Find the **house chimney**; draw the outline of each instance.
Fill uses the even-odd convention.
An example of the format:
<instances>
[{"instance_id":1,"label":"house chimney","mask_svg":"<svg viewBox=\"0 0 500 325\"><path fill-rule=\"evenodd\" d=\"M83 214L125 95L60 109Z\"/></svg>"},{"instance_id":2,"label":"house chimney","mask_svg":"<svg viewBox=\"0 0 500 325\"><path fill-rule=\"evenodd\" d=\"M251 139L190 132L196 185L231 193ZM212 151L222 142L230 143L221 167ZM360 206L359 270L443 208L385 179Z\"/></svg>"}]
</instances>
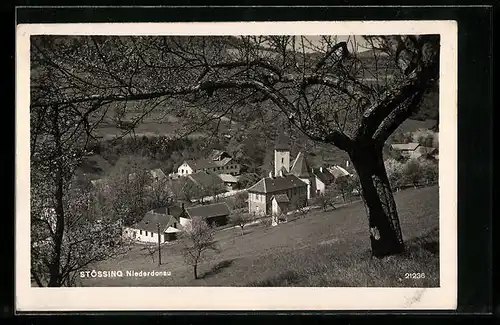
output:
<instances>
[{"instance_id":1,"label":"house chimney","mask_svg":"<svg viewBox=\"0 0 500 325\"><path fill-rule=\"evenodd\" d=\"M320 172L323 173L323 166L320 166Z\"/></svg>"},{"instance_id":2,"label":"house chimney","mask_svg":"<svg viewBox=\"0 0 500 325\"><path fill-rule=\"evenodd\" d=\"M282 168L279 172L279 176L281 177L285 176L283 175L283 171Z\"/></svg>"},{"instance_id":3,"label":"house chimney","mask_svg":"<svg viewBox=\"0 0 500 325\"><path fill-rule=\"evenodd\" d=\"M166 208L166 214L169 215L170 215L170 208L168 205Z\"/></svg>"},{"instance_id":4,"label":"house chimney","mask_svg":"<svg viewBox=\"0 0 500 325\"><path fill-rule=\"evenodd\" d=\"M183 202L181 206L183 212L184 211L185 211L184 203Z\"/></svg>"},{"instance_id":5,"label":"house chimney","mask_svg":"<svg viewBox=\"0 0 500 325\"><path fill-rule=\"evenodd\" d=\"M349 167L349 161L347 159L346 163L346 167Z\"/></svg>"},{"instance_id":6,"label":"house chimney","mask_svg":"<svg viewBox=\"0 0 500 325\"><path fill-rule=\"evenodd\" d=\"M269 173L269 178L273 178L273 173L271 170Z\"/></svg>"}]
</instances>

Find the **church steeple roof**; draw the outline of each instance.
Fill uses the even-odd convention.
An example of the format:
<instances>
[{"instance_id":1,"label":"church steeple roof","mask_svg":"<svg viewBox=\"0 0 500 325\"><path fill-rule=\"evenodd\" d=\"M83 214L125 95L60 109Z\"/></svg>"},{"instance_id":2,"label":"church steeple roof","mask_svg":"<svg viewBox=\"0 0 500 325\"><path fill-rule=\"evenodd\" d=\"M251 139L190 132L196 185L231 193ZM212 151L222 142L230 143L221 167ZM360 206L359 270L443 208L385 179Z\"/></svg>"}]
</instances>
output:
<instances>
[{"instance_id":1,"label":"church steeple roof","mask_svg":"<svg viewBox=\"0 0 500 325\"><path fill-rule=\"evenodd\" d=\"M284 150L282 151L288 150L289 152L290 148L290 140L288 136L282 131L278 134L276 140L274 149L277 150Z\"/></svg>"},{"instance_id":2,"label":"church steeple roof","mask_svg":"<svg viewBox=\"0 0 500 325\"><path fill-rule=\"evenodd\" d=\"M296 158L293 163L290 173L300 178L308 178L312 176L311 172L312 172L308 164L305 156L303 152L299 152Z\"/></svg>"}]
</instances>

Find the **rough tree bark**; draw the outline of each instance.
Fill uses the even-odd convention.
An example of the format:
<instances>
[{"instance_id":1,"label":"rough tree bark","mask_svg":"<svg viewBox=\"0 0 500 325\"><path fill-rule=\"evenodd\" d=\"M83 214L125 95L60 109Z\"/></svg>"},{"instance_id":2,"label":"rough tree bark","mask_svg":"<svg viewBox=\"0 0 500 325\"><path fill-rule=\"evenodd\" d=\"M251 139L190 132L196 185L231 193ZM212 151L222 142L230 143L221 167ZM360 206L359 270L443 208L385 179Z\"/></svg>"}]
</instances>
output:
<instances>
[{"instance_id":1,"label":"rough tree bark","mask_svg":"<svg viewBox=\"0 0 500 325\"><path fill-rule=\"evenodd\" d=\"M366 204L368 208L368 216L370 232L370 238L372 250L372 256L378 257L382 257L403 252L405 249L396 206L393 195L383 162L382 148L376 145L354 144L349 153L352 163L358 174Z\"/></svg>"}]
</instances>

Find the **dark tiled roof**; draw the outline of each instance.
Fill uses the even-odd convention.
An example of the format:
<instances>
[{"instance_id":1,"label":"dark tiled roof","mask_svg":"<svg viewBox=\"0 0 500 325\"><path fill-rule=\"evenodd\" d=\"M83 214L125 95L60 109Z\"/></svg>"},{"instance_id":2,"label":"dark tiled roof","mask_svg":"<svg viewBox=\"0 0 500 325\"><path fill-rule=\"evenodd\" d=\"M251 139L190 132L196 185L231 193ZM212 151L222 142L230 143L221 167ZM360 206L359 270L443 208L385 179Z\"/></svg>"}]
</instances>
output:
<instances>
[{"instance_id":1,"label":"dark tiled roof","mask_svg":"<svg viewBox=\"0 0 500 325\"><path fill-rule=\"evenodd\" d=\"M335 181L335 176L331 173L327 170L329 169L323 167L322 170L319 168L315 168L313 171L314 175L322 182L326 185L328 185Z\"/></svg>"},{"instance_id":2,"label":"dark tiled roof","mask_svg":"<svg viewBox=\"0 0 500 325\"><path fill-rule=\"evenodd\" d=\"M274 195L273 198L274 199L279 203L285 203L289 202L289 199L287 195L285 194L276 194L278 195Z\"/></svg>"},{"instance_id":3,"label":"dark tiled roof","mask_svg":"<svg viewBox=\"0 0 500 325\"><path fill-rule=\"evenodd\" d=\"M207 159L201 159L197 160L191 160L185 161L186 164L190 166L193 170L202 170L205 168L214 168L219 166L215 161Z\"/></svg>"},{"instance_id":4,"label":"dark tiled roof","mask_svg":"<svg viewBox=\"0 0 500 325\"><path fill-rule=\"evenodd\" d=\"M194 171L197 171L202 170L206 168L215 168L224 166L233 161L233 159L229 157L225 157L224 159L218 160L207 159L191 160L185 161L185 163L189 165Z\"/></svg>"},{"instance_id":5,"label":"dark tiled roof","mask_svg":"<svg viewBox=\"0 0 500 325\"><path fill-rule=\"evenodd\" d=\"M273 149L278 150L290 150L290 142L289 137L286 136L284 132L280 132L277 138L276 137L275 148Z\"/></svg>"},{"instance_id":6,"label":"dark tiled roof","mask_svg":"<svg viewBox=\"0 0 500 325\"><path fill-rule=\"evenodd\" d=\"M220 166L224 166L228 164L229 162L233 161L233 159L228 157L226 157L219 161L219 160L214 162L217 164L215 165Z\"/></svg>"},{"instance_id":7,"label":"dark tiled roof","mask_svg":"<svg viewBox=\"0 0 500 325\"><path fill-rule=\"evenodd\" d=\"M175 205L176 206L163 207L152 210L152 212L159 214L171 215L172 216L175 218L179 218L179 217L182 213L182 208L181 206Z\"/></svg>"},{"instance_id":8,"label":"dark tiled roof","mask_svg":"<svg viewBox=\"0 0 500 325\"><path fill-rule=\"evenodd\" d=\"M134 228L156 233L158 232L158 228L157 224L160 223L160 232L164 232L168 227L174 224L176 220L173 216L165 214L165 208L158 209L149 211L141 221L131 227ZM154 211L161 212L163 213L157 213Z\"/></svg>"},{"instance_id":9,"label":"dark tiled roof","mask_svg":"<svg viewBox=\"0 0 500 325\"><path fill-rule=\"evenodd\" d=\"M186 208L186 212L190 218L198 217L207 218L225 216L229 216L230 212L228 205L224 202L220 202L222 203L217 203L205 205L202 205Z\"/></svg>"},{"instance_id":10,"label":"dark tiled roof","mask_svg":"<svg viewBox=\"0 0 500 325\"><path fill-rule=\"evenodd\" d=\"M192 180L193 180L196 185L205 188L209 188L215 186L223 186L224 184L223 180L216 174L217 173L200 171L201 172L194 173L189 175L188 177Z\"/></svg>"},{"instance_id":11,"label":"dark tiled roof","mask_svg":"<svg viewBox=\"0 0 500 325\"><path fill-rule=\"evenodd\" d=\"M248 189L248 192L265 193L274 193L278 191L286 190L301 187L305 187L308 185L302 181L294 175L289 174L282 177L280 176L271 178L269 177L263 178L258 182Z\"/></svg>"},{"instance_id":12,"label":"dark tiled roof","mask_svg":"<svg viewBox=\"0 0 500 325\"><path fill-rule=\"evenodd\" d=\"M226 156L229 157L229 154L223 150L213 149L209 155L208 158L212 160L220 160L222 156Z\"/></svg>"},{"instance_id":13,"label":"dark tiled roof","mask_svg":"<svg viewBox=\"0 0 500 325\"><path fill-rule=\"evenodd\" d=\"M307 162L305 155L301 152L299 152L296 158L293 163L290 173L300 178L309 178L311 175L311 170Z\"/></svg>"}]
</instances>

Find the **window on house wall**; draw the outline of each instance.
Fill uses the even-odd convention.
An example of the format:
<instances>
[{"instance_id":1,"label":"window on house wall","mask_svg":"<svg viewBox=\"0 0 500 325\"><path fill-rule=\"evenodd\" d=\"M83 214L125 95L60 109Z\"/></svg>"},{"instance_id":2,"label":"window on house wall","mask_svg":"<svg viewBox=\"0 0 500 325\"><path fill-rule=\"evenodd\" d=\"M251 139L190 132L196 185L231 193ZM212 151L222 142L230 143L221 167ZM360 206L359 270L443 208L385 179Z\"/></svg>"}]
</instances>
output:
<instances>
[{"instance_id":1,"label":"window on house wall","mask_svg":"<svg viewBox=\"0 0 500 325\"><path fill-rule=\"evenodd\" d=\"M155 236L154 235L153 231L152 233L151 231L151 237Z\"/></svg>"},{"instance_id":2,"label":"window on house wall","mask_svg":"<svg viewBox=\"0 0 500 325\"><path fill-rule=\"evenodd\" d=\"M146 230L145 232L145 236L148 236L148 232Z\"/></svg>"},{"instance_id":3,"label":"window on house wall","mask_svg":"<svg viewBox=\"0 0 500 325\"><path fill-rule=\"evenodd\" d=\"M142 230L141 231L140 229L139 234L142 235Z\"/></svg>"}]
</instances>

